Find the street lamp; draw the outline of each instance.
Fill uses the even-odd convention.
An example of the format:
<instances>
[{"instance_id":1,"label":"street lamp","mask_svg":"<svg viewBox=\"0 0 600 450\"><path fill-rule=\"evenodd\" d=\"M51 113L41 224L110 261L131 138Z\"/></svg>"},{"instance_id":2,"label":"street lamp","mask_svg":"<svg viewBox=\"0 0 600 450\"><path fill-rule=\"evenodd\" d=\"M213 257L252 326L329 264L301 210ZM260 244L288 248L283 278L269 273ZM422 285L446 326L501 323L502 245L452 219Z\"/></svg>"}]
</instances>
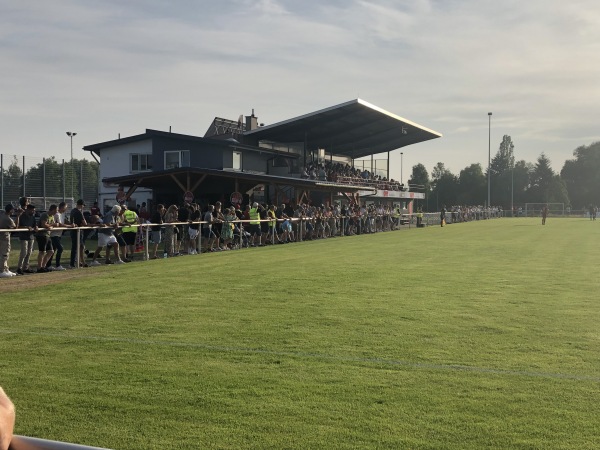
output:
<instances>
[{"instance_id":1,"label":"street lamp","mask_svg":"<svg viewBox=\"0 0 600 450\"><path fill-rule=\"evenodd\" d=\"M71 197L74 202L74 175L73 154L73 137L77 135L77 133L75 132L67 131L66 133L70 138L71 159L71 176L72 180L71 185Z\"/></svg>"},{"instance_id":2,"label":"street lamp","mask_svg":"<svg viewBox=\"0 0 600 450\"><path fill-rule=\"evenodd\" d=\"M489 130L488 151L488 190L487 205L489 209L491 205L490 200L491 176L491 120L492 112L488 112L489 126Z\"/></svg>"}]
</instances>

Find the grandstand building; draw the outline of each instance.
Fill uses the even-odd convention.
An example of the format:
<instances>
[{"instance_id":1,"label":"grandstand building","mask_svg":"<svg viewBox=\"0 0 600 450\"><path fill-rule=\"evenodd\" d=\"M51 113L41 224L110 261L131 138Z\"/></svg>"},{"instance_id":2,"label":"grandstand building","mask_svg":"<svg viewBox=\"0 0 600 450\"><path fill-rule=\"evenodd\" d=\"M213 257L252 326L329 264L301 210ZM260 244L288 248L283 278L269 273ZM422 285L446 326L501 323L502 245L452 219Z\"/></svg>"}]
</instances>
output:
<instances>
[{"instance_id":1,"label":"grandstand building","mask_svg":"<svg viewBox=\"0 0 600 450\"><path fill-rule=\"evenodd\" d=\"M100 162L99 202L107 208L117 200L138 204L145 202L150 206L158 203L169 204L195 201L204 204L219 200L226 204L233 202L263 201L276 204L305 202L328 204L341 199L401 205L410 210L413 199L424 198L422 193L412 191L389 178L389 152L407 146L442 136L438 133L359 99L350 101L270 125L260 124L254 114L234 120L215 117L203 137L147 129L145 133L83 147ZM373 167L373 154L388 153L386 169ZM371 156L371 161L360 161L360 170L357 160Z\"/></svg>"}]
</instances>

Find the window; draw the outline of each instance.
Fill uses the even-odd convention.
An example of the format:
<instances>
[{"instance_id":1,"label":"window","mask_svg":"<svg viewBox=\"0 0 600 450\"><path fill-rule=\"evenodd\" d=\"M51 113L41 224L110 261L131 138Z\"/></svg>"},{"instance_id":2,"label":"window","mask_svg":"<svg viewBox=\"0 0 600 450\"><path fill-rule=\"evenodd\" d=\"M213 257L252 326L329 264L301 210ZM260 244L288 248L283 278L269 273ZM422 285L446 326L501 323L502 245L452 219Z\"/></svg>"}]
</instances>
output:
<instances>
[{"instance_id":1,"label":"window","mask_svg":"<svg viewBox=\"0 0 600 450\"><path fill-rule=\"evenodd\" d=\"M189 150L178 150L176 151L165 151L164 156L164 165L165 169L170 169L190 166L190 159Z\"/></svg>"},{"instance_id":2,"label":"window","mask_svg":"<svg viewBox=\"0 0 600 450\"><path fill-rule=\"evenodd\" d=\"M139 172L148 171L152 170L152 165L151 154L130 154L130 163L131 173Z\"/></svg>"},{"instance_id":3,"label":"window","mask_svg":"<svg viewBox=\"0 0 600 450\"><path fill-rule=\"evenodd\" d=\"M242 170L242 152L237 151L233 151L232 169L235 170Z\"/></svg>"}]
</instances>

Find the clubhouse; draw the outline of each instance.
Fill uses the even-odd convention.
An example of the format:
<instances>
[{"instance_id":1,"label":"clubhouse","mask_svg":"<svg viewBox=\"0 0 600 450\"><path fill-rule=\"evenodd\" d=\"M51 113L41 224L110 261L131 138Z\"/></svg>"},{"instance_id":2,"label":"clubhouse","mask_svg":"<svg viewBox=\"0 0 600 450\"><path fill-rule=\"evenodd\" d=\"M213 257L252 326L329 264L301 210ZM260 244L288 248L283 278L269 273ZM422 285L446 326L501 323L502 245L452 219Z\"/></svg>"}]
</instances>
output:
<instances>
[{"instance_id":1,"label":"clubhouse","mask_svg":"<svg viewBox=\"0 0 600 450\"><path fill-rule=\"evenodd\" d=\"M106 210L117 201L135 205L145 202L151 210L155 204L192 203L207 204L220 201L224 204L247 204L254 201L278 204L285 203L307 203L329 205L345 199L350 203L375 203L403 208L412 213L412 201L425 197L422 193L411 191L407 186L389 178L389 153L406 146L441 137L439 133L391 113L360 99L356 99L270 125L260 124L254 114L234 120L215 117L203 137L148 129L142 134L84 146L100 164L99 204ZM374 155L387 154L387 160L374 160Z\"/></svg>"}]
</instances>

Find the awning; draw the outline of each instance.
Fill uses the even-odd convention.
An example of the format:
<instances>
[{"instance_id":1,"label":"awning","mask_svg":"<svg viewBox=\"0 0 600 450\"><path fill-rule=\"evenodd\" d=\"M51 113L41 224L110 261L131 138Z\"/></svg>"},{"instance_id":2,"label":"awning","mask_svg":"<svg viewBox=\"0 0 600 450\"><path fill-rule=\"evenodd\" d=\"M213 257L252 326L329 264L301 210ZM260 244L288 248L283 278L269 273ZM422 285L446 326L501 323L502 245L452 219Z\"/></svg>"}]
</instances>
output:
<instances>
[{"instance_id":1,"label":"awning","mask_svg":"<svg viewBox=\"0 0 600 450\"><path fill-rule=\"evenodd\" d=\"M357 99L298 117L244 132L245 137L258 141L271 141L281 143L305 143L307 150L325 149L328 153L347 156L354 159L378 153L390 151L413 144L441 137L439 133L389 112L360 99Z\"/></svg>"}]
</instances>

